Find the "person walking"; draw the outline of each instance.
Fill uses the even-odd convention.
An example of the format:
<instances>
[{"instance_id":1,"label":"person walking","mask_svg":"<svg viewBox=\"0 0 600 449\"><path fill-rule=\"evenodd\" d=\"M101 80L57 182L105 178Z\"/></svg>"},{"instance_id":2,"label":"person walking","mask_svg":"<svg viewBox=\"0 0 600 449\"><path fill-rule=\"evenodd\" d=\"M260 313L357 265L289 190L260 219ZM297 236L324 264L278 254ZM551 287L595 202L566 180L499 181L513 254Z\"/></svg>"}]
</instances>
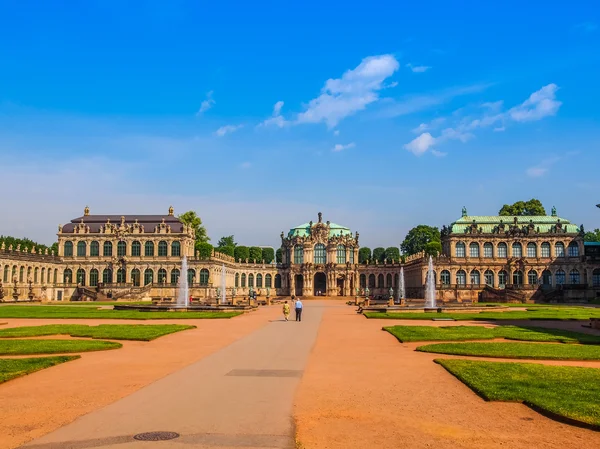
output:
<instances>
[{"instance_id":1,"label":"person walking","mask_svg":"<svg viewBox=\"0 0 600 449\"><path fill-rule=\"evenodd\" d=\"M290 305L289 307L288 301L285 301L284 305L283 303L283 312L285 320L285 321L289 321L290 309Z\"/></svg>"},{"instance_id":2,"label":"person walking","mask_svg":"<svg viewBox=\"0 0 600 449\"><path fill-rule=\"evenodd\" d=\"M300 299L298 297L296 301L295 300L295 305L296 321L301 321L303 308L303 305Z\"/></svg>"}]
</instances>

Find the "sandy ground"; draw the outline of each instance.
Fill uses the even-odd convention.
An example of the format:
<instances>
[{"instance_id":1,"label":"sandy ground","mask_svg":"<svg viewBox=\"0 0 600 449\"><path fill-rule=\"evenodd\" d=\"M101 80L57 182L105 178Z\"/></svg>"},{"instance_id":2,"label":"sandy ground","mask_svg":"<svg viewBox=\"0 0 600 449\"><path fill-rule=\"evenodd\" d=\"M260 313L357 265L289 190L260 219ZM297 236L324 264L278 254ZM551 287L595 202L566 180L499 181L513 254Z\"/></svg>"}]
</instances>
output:
<instances>
[{"instance_id":1,"label":"sandy ground","mask_svg":"<svg viewBox=\"0 0 600 449\"><path fill-rule=\"evenodd\" d=\"M449 356L414 352L415 343L402 345L390 334L380 330L382 326L422 324L440 326L473 324L465 322L398 321L394 320L368 320L356 314L354 308L341 306L325 312L317 341L296 396L295 416L298 440L304 449L425 448L558 448L600 447L600 433L571 426L548 419L521 404L486 402L432 360ZM600 366L597 362L558 362L586 366Z\"/></svg>"},{"instance_id":2,"label":"sandy ground","mask_svg":"<svg viewBox=\"0 0 600 449\"><path fill-rule=\"evenodd\" d=\"M202 320L162 320L141 322L134 320L77 320L7 319L7 327L53 324L166 324L170 323L194 325L198 328L164 336L151 342L123 341L123 348L116 350L82 353L81 359L69 362L0 384L0 449L10 449L55 430L73 421L80 416L108 405L171 373L179 370L223 348L260 328L279 315L279 307L272 309L262 308L257 311L232 319Z\"/></svg>"}]
</instances>

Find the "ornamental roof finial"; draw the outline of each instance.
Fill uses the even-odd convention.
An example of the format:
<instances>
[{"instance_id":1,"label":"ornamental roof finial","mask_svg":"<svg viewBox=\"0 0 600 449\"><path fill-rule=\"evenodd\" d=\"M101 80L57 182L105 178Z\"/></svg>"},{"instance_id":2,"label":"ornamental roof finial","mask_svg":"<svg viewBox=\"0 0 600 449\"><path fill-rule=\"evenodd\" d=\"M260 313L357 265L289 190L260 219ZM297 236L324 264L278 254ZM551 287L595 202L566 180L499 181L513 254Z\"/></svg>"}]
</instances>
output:
<instances>
[{"instance_id":1,"label":"ornamental roof finial","mask_svg":"<svg viewBox=\"0 0 600 449\"><path fill-rule=\"evenodd\" d=\"M552 216L555 217L557 216L557 211L555 206L553 206L551 212Z\"/></svg>"},{"instance_id":2,"label":"ornamental roof finial","mask_svg":"<svg viewBox=\"0 0 600 449\"><path fill-rule=\"evenodd\" d=\"M174 210L173 206L170 206L169 209L169 214L167 215L172 216L174 215Z\"/></svg>"},{"instance_id":3,"label":"ornamental roof finial","mask_svg":"<svg viewBox=\"0 0 600 449\"><path fill-rule=\"evenodd\" d=\"M88 206L86 205L84 209L84 216L89 216L90 212L90 210Z\"/></svg>"},{"instance_id":4,"label":"ornamental roof finial","mask_svg":"<svg viewBox=\"0 0 600 449\"><path fill-rule=\"evenodd\" d=\"M321 223L322 223L322 213L320 212L318 212L318 222Z\"/></svg>"},{"instance_id":5,"label":"ornamental roof finial","mask_svg":"<svg viewBox=\"0 0 600 449\"><path fill-rule=\"evenodd\" d=\"M463 206L462 211L462 217L466 217L467 215L467 211L466 207Z\"/></svg>"}]
</instances>

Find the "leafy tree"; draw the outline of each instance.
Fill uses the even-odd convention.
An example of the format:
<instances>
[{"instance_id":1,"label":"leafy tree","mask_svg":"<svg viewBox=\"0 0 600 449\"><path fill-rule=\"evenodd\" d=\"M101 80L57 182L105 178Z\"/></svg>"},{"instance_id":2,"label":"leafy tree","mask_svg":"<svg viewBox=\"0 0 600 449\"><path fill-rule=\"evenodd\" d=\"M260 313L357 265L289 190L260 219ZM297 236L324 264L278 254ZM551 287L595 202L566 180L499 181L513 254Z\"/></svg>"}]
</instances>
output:
<instances>
[{"instance_id":1,"label":"leafy tree","mask_svg":"<svg viewBox=\"0 0 600 449\"><path fill-rule=\"evenodd\" d=\"M218 247L214 249L219 252L230 256L233 257L235 256L235 247L233 246L225 246L221 247Z\"/></svg>"},{"instance_id":2,"label":"leafy tree","mask_svg":"<svg viewBox=\"0 0 600 449\"><path fill-rule=\"evenodd\" d=\"M200 258L203 259L207 259L211 257L214 248L213 247L210 243L206 242L196 242L195 244L195 248L198 252Z\"/></svg>"},{"instance_id":3,"label":"leafy tree","mask_svg":"<svg viewBox=\"0 0 600 449\"><path fill-rule=\"evenodd\" d=\"M50 246L38 243L27 238L16 238L8 236L0 236L0 248L3 242L7 250L12 244L13 250L16 250L17 245L20 245L20 250L24 250L31 251L31 249L35 247L37 252L45 252L46 249L48 249L49 254L54 250L54 254L58 254L58 243L54 243Z\"/></svg>"},{"instance_id":4,"label":"leafy tree","mask_svg":"<svg viewBox=\"0 0 600 449\"><path fill-rule=\"evenodd\" d=\"M374 249L373 250L373 260L379 262L384 262L385 253L385 249L382 247L378 247Z\"/></svg>"},{"instance_id":5,"label":"leafy tree","mask_svg":"<svg viewBox=\"0 0 600 449\"><path fill-rule=\"evenodd\" d=\"M371 257L371 249L367 247L361 247L359 250L359 256L358 254L359 262L360 263L367 263L370 261Z\"/></svg>"},{"instance_id":6,"label":"leafy tree","mask_svg":"<svg viewBox=\"0 0 600 449\"><path fill-rule=\"evenodd\" d=\"M442 249L441 243L438 241L433 241L431 242L430 242L425 245L424 252L428 255L435 257L439 255L441 253Z\"/></svg>"},{"instance_id":7,"label":"leafy tree","mask_svg":"<svg viewBox=\"0 0 600 449\"><path fill-rule=\"evenodd\" d=\"M594 229L596 230L590 232L586 232L584 236L584 241L589 242L600 242L600 229Z\"/></svg>"},{"instance_id":8,"label":"leafy tree","mask_svg":"<svg viewBox=\"0 0 600 449\"><path fill-rule=\"evenodd\" d=\"M541 202L537 199L532 199L528 201L519 201L511 205L506 204L499 210L499 215L504 216L543 216L547 214Z\"/></svg>"},{"instance_id":9,"label":"leafy tree","mask_svg":"<svg viewBox=\"0 0 600 449\"><path fill-rule=\"evenodd\" d=\"M210 239L207 234L206 228L202 224L201 218L197 216L196 211L188 211L178 216L179 219L185 224L192 227L195 231L195 236L196 242L208 242Z\"/></svg>"},{"instance_id":10,"label":"leafy tree","mask_svg":"<svg viewBox=\"0 0 600 449\"><path fill-rule=\"evenodd\" d=\"M237 262L241 259L242 263L243 262L250 258L249 248L245 246L236 246L234 252L234 256Z\"/></svg>"},{"instance_id":11,"label":"leafy tree","mask_svg":"<svg viewBox=\"0 0 600 449\"><path fill-rule=\"evenodd\" d=\"M399 261L400 259L400 252L398 247L389 247L385 249L385 259L386 259L394 261Z\"/></svg>"},{"instance_id":12,"label":"leafy tree","mask_svg":"<svg viewBox=\"0 0 600 449\"><path fill-rule=\"evenodd\" d=\"M273 248L268 248L264 247L266 248L262 248L262 259L266 262L264 263L270 264L275 258L275 252Z\"/></svg>"},{"instance_id":13,"label":"leafy tree","mask_svg":"<svg viewBox=\"0 0 600 449\"><path fill-rule=\"evenodd\" d=\"M262 249L258 247L254 246L253 246L249 248L249 260L257 262L261 262L262 258Z\"/></svg>"},{"instance_id":14,"label":"leafy tree","mask_svg":"<svg viewBox=\"0 0 600 449\"><path fill-rule=\"evenodd\" d=\"M217 245L219 248L231 246L231 247L235 247L237 244L234 239L234 235L229 235L231 236L225 236L221 237Z\"/></svg>"},{"instance_id":15,"label":"leafy tree","mask_svg":"<svg viewBox=\"0 0 600 449\"><path fill-rule=\"evenodd\" d=\"M281 248L278 248L276 251L276 263L282 263L282 252Z\"/></svg>"},{"instance_id":16,"label":"leafy tree","mask_svg":"<svg viewBox=\"0 0 600 449\"><path fill-rule=\"evenodd\" d=\"M441 242L441 235L439 230L437 227L433 227L426 225L418 225L409 231L401 245L402 252L407 255L412 255L424 251L427 244L431 242Z\"/></svg>"}]
</instances>

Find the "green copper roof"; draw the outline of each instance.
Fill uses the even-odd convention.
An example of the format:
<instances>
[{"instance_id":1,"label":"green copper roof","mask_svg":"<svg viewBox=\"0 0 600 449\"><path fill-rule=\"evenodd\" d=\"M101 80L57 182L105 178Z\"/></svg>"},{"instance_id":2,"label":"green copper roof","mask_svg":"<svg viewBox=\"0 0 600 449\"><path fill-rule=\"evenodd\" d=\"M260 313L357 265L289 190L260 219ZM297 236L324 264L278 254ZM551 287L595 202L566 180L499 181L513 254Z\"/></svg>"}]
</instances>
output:
<instances>
[{"instance_id":1,"label":"green copper roof","mask_svg":"<svg viewBox=\"0 0 600 449\"><path fill-rule=\"evenodd\" d=\"M469 216L467 215L460 218L451 224L451 232L460 234L465 233L468 228L475 222L478 228L481 228L483 233L492 233L497 226L502 223L506 226L504 230L508 230L514 223L515 217L517 220L517 225L521 227L528 225L533 222L535 232L546 233L551 232L551 230L559 221L562 225L562 229L569 233L579 233L579 227L572 224L569 220L555 216Z\"/></svg>"},{"instance_id":2,"label":"green copper roof","mask_svg":"<svg viewBox=\"0 0 600 449\"><path fill-rule=\"evenodd\" d=\"M287 237L297 236L301 236L305 237L310 235L310 223L305 223L290 229ZM330 230L329 233L329 237L341 235L347 235L352 234L351 230L348 228L334 223L330 223L329 226Z\"/></svg>"}]
</instances>

